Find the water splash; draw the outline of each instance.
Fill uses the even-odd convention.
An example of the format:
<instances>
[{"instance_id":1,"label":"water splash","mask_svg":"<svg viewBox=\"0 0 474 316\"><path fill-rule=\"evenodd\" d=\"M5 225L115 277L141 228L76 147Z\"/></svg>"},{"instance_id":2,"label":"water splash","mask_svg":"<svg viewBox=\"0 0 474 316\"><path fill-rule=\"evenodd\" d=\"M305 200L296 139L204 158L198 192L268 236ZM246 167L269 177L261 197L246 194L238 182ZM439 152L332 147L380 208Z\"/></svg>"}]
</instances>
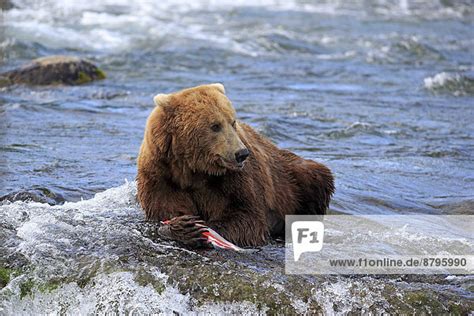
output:
<instances>
[{"instance_id":1,"label":"water splash","mask_svg":"<svg viewBox=\"0 0 474 316\"><path fill-rule=\"evenodd\" d=\"M424 78L424 87L428 90L432 91L436 93L445 93L452 94L456 96L469 95L474 95L474 77L466 73L454 73L442 72L430 77Z\"/></svg>"}]
</instances>

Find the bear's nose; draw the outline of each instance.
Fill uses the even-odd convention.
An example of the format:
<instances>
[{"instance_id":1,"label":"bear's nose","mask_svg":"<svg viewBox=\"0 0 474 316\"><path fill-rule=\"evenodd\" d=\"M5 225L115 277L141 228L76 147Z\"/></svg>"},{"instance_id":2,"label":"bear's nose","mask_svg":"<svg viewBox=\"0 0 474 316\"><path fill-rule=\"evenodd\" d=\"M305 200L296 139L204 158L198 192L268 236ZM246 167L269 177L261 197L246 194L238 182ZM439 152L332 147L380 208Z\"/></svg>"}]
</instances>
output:
<instances>
[{"instance_id":1,"label":"bear's nose","mask_svg":"<svg viewBox=\"0 0 474 316\"><path fill-rule=\"evenodd\" d=\"M241 163L246 160L250 153L248 149L246 148L240 150L235 153L235 158L238 163Z\"/></svg>"}]
</instances>

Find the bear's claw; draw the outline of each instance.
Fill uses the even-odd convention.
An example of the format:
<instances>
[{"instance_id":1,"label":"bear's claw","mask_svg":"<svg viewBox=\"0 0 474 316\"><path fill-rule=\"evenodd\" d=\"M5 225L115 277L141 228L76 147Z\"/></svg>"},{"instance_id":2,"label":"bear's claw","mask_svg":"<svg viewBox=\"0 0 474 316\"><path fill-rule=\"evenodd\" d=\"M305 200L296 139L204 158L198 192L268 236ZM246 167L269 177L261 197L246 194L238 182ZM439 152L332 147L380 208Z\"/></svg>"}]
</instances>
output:
<instances>
[{"instance_id":1,"label":"bear's claw","mask_svg":"<svg viewBox=\"0 0 474 316\"><path fill-rule=\"evenodd\" d=\"M161 236L165 238L177 241L187 246L195 247L200 246L207 244L207 238L203 236L203 232L206 232L208 229L204 221L199 219L201 217L189 215L184 215L182 216L175 217L167 221L165 225L160 226L158 231Z\"/></svg>"}]
</instances>

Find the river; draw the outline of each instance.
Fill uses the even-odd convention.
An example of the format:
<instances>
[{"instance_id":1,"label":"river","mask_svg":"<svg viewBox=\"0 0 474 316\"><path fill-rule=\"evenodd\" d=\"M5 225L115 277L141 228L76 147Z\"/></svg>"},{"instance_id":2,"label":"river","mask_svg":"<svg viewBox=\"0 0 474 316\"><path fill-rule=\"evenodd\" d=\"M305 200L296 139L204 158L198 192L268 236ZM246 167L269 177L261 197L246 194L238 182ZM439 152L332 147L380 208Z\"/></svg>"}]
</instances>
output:
<instances>
[{"instance_id":1,"label":"river","mask_svg":"<svg viewBox=\"0 0 474 316\"><path fill-rule=\"evenodd\" d=\"M107 73L107 79L82 86L32 87L18 85L0 89L0 196L16 197L20 201L0 203L0 263L9 267L28 266L2 291L4 313L11 313L21 305L25 313L45 312L61 309L68 312L99 312L109 305L125 313L132 304L144 312L159 311L170 312L165 305L184 306L178 312L200 311L190 295L171 285L160 293L136 281L137 265L155 280L167 279L167 274L147 257L151 251L166 252L165 248L152 241L142 227L144 217L134 199L137 156L147 116L153 107L152 96L204 83L222 82L241 119L282 147L324 163L332 169L336 178L336 191L330 212L350 214L474 214L474 6L471 1L369 0L345 1L257 0L185 1L107 0L90 1L16 0L14 8L1 13L0 72L12 69L34 58L50 55L73 55L90 59ZM332 282L325 280L326 291L313 293L327 312L345 311L344 306L375 304L375 310L386 310L382 294L371 291L370 295L354 294L354 301L343 301L357 281L340 280ZM466 284L472 284L472 277L456 278L438 285L472 302L473 296ZM57 279L67 283L45 292L32 285L34 295L27 299L18 290L26 282ZM204 311L222 312L237 307L228 305L205 305ZM94 280L94 285L79 286L77 280L86 274ZM123 256L135 257L134 263L118 264ZM116 297L125 292L130 294L130 301L123 302ZM296 297L293 303L304 311ZM279 252L270 246L269 253ZM14 294L7 297L7 288ZM421 281L427 286L433 282Z\"/></svg>"}]
</instances>

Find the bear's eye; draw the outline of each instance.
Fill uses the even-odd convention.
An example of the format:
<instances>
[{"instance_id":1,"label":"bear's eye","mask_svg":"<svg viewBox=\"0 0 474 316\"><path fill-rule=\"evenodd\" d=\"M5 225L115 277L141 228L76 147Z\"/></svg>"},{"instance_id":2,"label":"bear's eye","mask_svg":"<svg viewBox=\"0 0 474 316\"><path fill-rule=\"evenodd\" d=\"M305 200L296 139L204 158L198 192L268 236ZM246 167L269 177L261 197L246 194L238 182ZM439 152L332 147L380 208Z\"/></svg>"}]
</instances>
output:
<instances>
[{"instance_id":1,"label":"bear's eye","mask_svg":"<svg viewBox=\"0 0 474 316\"><path fill-rule=\"evenodd\" d=\"M213 124L211 127L211 130L215 132L219 132L221 129L221 125L219 123L215 123L217 124Z\"/></svg>"},{"instance_id":2,"label":"bear's eye","mask_svg":"<svg viewBox=\"0 0 474 316\"><path fill-rule=\"evenodd\" d=\"M232 123L232 127L235 128L236 127L236 123L235 119Z\"/></svg>"}]
</instances>

